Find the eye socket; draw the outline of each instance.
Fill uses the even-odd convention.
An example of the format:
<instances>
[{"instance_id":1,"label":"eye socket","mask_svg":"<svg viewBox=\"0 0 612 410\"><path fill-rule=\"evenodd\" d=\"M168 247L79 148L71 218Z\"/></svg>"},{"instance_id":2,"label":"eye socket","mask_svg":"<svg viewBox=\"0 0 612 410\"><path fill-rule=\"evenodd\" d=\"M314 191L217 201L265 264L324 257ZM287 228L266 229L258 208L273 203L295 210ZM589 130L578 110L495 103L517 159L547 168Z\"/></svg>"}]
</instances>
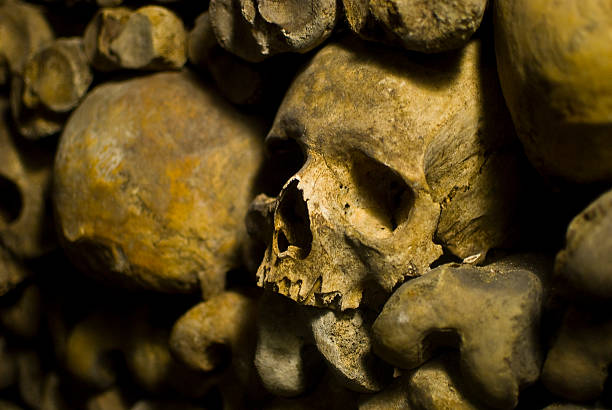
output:
<instances>
[{"instance_id":1,"label":"eye socket","mask_svg":"<svg viewBox=\"0 0 612 410\"><path fill-rule=\"evenodd\" d=\"M287 181L301 169L305 162L305 156L301 146L296 140L289 138L282 138L268 137L266 140L266 149L268 154L263 167L260 180L262 181L261 192L273 197L277 196Z\"/></svg>"},{"instance_id":2,"label":"eye socket","mask_svg":"<svg viewBox=\"0 0 612 410\"><path fill-rule=\"evenodd\" d=\"M359 151L355 151L352 156L351 175L354 184L357 190L358 206L361 210L362 215L375 220L382 230L393 231L407 219L414 201L414 195L411 189L398 173L387 166Z\"/></svg>"}]
</instances>

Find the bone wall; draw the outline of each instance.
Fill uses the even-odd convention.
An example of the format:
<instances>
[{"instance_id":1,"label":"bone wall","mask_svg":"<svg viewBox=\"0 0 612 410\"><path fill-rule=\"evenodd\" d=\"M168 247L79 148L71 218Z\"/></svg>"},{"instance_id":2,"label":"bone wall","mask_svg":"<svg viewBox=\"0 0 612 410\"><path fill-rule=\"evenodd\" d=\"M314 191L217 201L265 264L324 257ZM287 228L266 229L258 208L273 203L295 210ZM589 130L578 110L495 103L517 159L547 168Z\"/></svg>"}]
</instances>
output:
<instances>
[{"instance_id":1,"label":"bone wall","mask_svg":"<svg viewBox=\"0 0 612 410\"><path fill-rule=\"evenodd\" d=\"M277 409L441 410L446 409L612 409L612 140L612 6L608 0L209 0L0 0L0 409L72 410Z\"/></svg>"}]
</instances>

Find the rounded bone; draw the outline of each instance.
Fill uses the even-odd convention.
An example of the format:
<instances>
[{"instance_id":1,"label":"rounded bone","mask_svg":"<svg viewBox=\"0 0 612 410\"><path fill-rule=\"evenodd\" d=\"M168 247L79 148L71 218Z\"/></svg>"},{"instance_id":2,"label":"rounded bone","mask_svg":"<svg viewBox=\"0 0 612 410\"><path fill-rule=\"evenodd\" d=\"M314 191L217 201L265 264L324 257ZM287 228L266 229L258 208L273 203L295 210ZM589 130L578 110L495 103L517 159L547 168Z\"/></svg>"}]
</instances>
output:
<instances>
[{"instance_id":1,"label":"rounded bone","mask_svg":"<svg viewBox=\"0 0 612 410\"><path fill-rule=\"evenodd\" d=\"M15 136L6 120L8 114L7 103L0 98L0 158L0 188L2 192L0 199L0 243L17 256L27 258L40 256L53 248L55 244L55 237L50 216L51 210L48 203L48 199L51 183L51 171L54 154L27 141L21 141Z\"/></svg>"},{"instance_id":2,"label":"rounded bone","mask_svg":"<svg viewBox=\"0 0 612 410\"><path fill-rule=\"evenodd\" d=\"M178 73L161 73L122 82L102 85L91 92L69 120L60 141L55 163L54 196L60 237L71 259L80 267L103 278L138 284L161 291L195 291L199 285L206 298L224 289L226 271L240 264L240 247L245 233L244 220L252 187L261 159L260 127L253 118L242 115L188 72Z\"/></svg>"},{"instance_id":3,"label":"rounded bone","mask_svg":"<svg viewBox=\"0 0 612 410\"><path fill-rule=\"evenodd\" d=\"M66 118L62 113L66 113L75 108L85 94L93 79L84 51L81 38L62 38L56 40L42 49L27 61L21 77L14 78L11 90L11 105L13 117L21 134L29 138L38 138L53 134L61 130Z\"/></svg>"},{"instance_id":4,"label":"rounded bone","mask_svg":"<svg viewBox=\"0 0 612 410\"><path fill-rule=\"evenodd\" d=\"M608 299L612 297L612 191L608 191L599 197L577 216L573 219L568 228L565 248L556 256L555 273L568 282L572 288L584 294Z\"/></svg>"},{"instance_id":5,"label":"rounded bone","mask_svg":"<svg viewBox=\"0 0 612 410\"><path fill-rule=\"evenodd\" d=\"M546 358L542 372L542 381L547 388L555 394L571 401L590 401L601 395L608 373L608 369L612 361L612 321L607 311L599 315L570 307L566 313L555 340Z\"/></svg>"},{"instance_id":6,"label":"rounded bone","mask_svg":"<svg viewBox=\"0 0 612 410\"><path fill-rule=\"evenodd\" d=\"M9 0L0 4L0 60L4 60L6 64L0 64L0 79L7 80L10 74L21 74L26 62L30 57L53 39L53 33L47 21L38 7L16 0Z\"/></svg>"},{"instance_id":7,"label":"rounded bone","mask_svg":"<svg viewBox=\"0 0 612 410\"><path fill-rule=\"evenodd\" d=\"M40 290L37 286L31 284L22 290L17 301L11 305L0 309L0 323L6 331L22 339L29 340L33 340L38 336L39 326L41 319L41 314L42 304Z\"/></svg>"},{"instance_id":8,"label":"rounded bone","mask_svg":"<svg viewBox=\"0 0 612 410\"><path fill-rule=\"evenodd\" d=\"M501 85L518 134L532 163L544 175L576 182L612 181L612 40L612 8L608 2L564 0L556 2L544 0L501 0L494 3L495 47L497 56Z\"/></svg>"},{"instance_id":9,"label":"rounded bone","mask_svg":"<svg viewBox=\"0 0 612 410\"><path fill-rule=\"evenodd\" d=\"M252 341L255 331L256 301L251 297L232 291L227 291L215 296L210 299L195 306L186 313L174 324L170 338L170 348L179 359L192 368L208 372L219 369L228 364L223 362L231 360L234 366L238 366L237 373L243 375L248 374L252 364L254 345Z\"/></svg>"},{"instance_id":10,"label":"rounded bone","mask_svg":"<svg viewBox=\"0 0 612 410\"><path fill-rule=\"evenodd\" d=\"M536 381L539 375L540 361L537 336L542 298L542 285L537 276L527 270L491 265L481 268L451 264L441 266L424 275L401 286L389 299L373 327L376 353L398 367L411 369L420 366L434 353L433 348L443 345L457 346L460 350L462 372L485 402L492 406L503 408L509 408L517 404L519 388Z\"/></svg>"},{"instance_id":11,"label":"rounded bone","mask_svg":"<svg viewBox=\"0 0 612 410\"><path fill-rule=\"evenodd\" d=\"M107 71L122 69L157 70L176 69L180 68L186 63L186 33L181 19L168 9L158 6L145 6L132 12L124 8L101 9L87 27L84 36L85 48L91 64L98 70Z\"/></svg>"},{"instance_id":12,"label":"rounded bone","mask_svg":"<svg viewBox=\"0 0 612 410\"><path fill-rule=\"evenodd\" d=\"M209 9L211 22L218 42L223 48L244 59L251 62L259 62L270 56L285 52L295 52L304 53L318 46L330 36L336 23L337 13L337 0L315 0L306 2L299 0L289 0L280 2L272 0L211 0Z\"/></svg>"},{"instance_id":13,"label":"rounded bone","mask_svg":"<svg viewBox=\"0 0 612 410\"><path fill-rule=\"evenodd\" d=\"M465 45L480 25L488 0L463 0L450 2L443 0L393 0L389 1L371 0L343 0L344 10L349 27L363 38L383 41L400 44L407 49L429 53L441 52L459 48Z\"/></svg>"},{"instance_id":14,"label":"rounded bone","mask_svg":"<svg viewBox=\"0 0 612 410\"><path fill-rule=\"evenodd\" d=\"M414 56L376 48L368 44L348 41L324 47L299 74L286 94L267 139L268 144L290 141L298 142L307 158L304 166L285 184L274 207L273 227L260 226L260 232L273 231L263 261L258 270L258 285L283 294L302 304L340 309L357 308L362 302L377 308L396 285L407 278L421 275L443 253L440 243L461 259L509 242L518 187L517 154L511 123L498 88L494 65L479 43L474 41L457 53L440 56ZM263 226L267 218L260 218Z\"/></svg>"}]
</instances>

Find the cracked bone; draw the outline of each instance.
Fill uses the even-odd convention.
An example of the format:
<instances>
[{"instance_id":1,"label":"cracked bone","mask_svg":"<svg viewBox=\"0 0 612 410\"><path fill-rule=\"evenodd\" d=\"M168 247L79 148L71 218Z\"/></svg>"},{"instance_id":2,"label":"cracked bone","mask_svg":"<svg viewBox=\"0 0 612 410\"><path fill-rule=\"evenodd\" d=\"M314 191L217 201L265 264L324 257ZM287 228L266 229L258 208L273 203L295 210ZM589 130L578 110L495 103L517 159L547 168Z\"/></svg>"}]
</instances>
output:
<instances>
[{"instance_id":1,"label":"cracked bone","mask_svg":"<svg viewBox=\"0 0 612 410\"><path fill-rule=\"evenodd\" d=\"M493 2L495 41L500 83L518 135L524 146L525 152L536 169L553 181L583 183L612 181L612 72L612 7L605 1L498 0Z\"/></svg>"},{"instance_id":2,"label":"cracked bone","mask_svg":"<svg viewBox=\"0 0 612 410\"><path fill-rule=\"evenodd\" d=\"M345 310L363 304L378 308L395 286L407 278L422 275L442 253L442 245L458 257L465 258L509 242L513 231L512 220L519 185L517 165L518 145L499 90L492 56L476 40L457 53L440 56L415 56L377 48L363 42L350 40L322 48L296 78L285 96L267 138L269 146L282 142L297 142L304 150L305 164L285 185L275 202L271 227L265 226L271 218L257 217L257 209L270 209L257 203L266 198L258 197L251 207L249 226L259 225L259 232L273 232L257 274L258 285L285 295L302 304Z\"/></svg>"},{"instance_id":3,"label":"cracked bone","mask_svg":"<svg viewBox=\"0 0 612 410\"><path fill-rule=\"evenodd\" d=\"M462 0L450 2L443 0L392 0L388 1L370 0L343 0L344 11L348 24L352 31L366 39L376 40L398 44L409 50L431 53L442 52L463 47L479 27L487 4L487 0Z\"/></svg>"},{"instance_id":4,"label":"cracked bone","mask_svg":"<svg viewBox=\"0 0 612 410\"><path fill-rule=\"evenodd\" d=\"M105 84L93 90L70 118L61 137L55 162L54 197L59 235L68 254L77 266L100 277L168 292L192 292L200 288L206 298L224 289L226 272L240 264L240 250L245 232L244 221L250 198L250 194L262 157L261 128L255 118L243 115L190 73L186 71L179 73L160 73L121 82Z\"/></svg>"},{"instance_id":5,"label":"cracked bone","mask_svg":"<svg viewBox=\"0 0 612 410\"><path fill-rule=\"evenodd\" d=\"M574 307L570 307L565 314L560 328L547 355L542 372L542 383L553 393L571 401L591 401L602 394L612 360L612 323L608 312L594 313Z\"/></svg>"},{"instance_id":6,"label":"cracked bone","mask_svg":"<svg viewBox=\"0 0 612 410\"><path fill-rule=\"evenodd\" d=\"M13 117L20 133L25 137L35 139L53 134L61 130L66 119L67 113L74 109L84 96L92 81L93 77L85 55L82 40L75 37L57 39L32 56L25 65L22 75L14 77L11 89L11 105Z\"/></svg>"},{"instance_id":7,"label":"cracked bone","mask_svg":"<svg viewBox=\"0 0 612 410\"><path fill-rule=\"evenodd\" d=\"M53 40L53 33L40 8L17 0L9 0L0 4L0 60L5 61L0 66L0 79L7 80L11 75L21 74L28 59L43 47ZM0 84L5 83L0 80Z\"/></svg>"},{"instance_id":8,"label":"cracked bone","mask_svg":"<svg viewBox=\"0 0 612 410\"><path fill-rule=\"evenodd\" d=\"M101 9L86 28L84 36L85 50L92 65L97 69L103 71L111 71L121 69L156 70L179 69L185 64L187 56L187 37L182 20L171 11L163 7L157 6L146 6L133 11L123 7L115 8Z\"/></svg>"},{"instance_id":9,"label":"cracked bone","mask_svg":"<svg viewBox=\"0 0 612 410\"><path fill-rule=\"evenodd\" d=\"M595 200L591 204L572 220L568 228L565 247L557 256L555 264L555 272L557 276L570 284L571 288L589 297L593 296L608 299L612 298L612 191L608 191Z\"/></svg>"},{"instance_id":10,"label":"cracked bone","mask_svg":"<svg viewBox=\"0 0 612 410\"><path fill-rule=\"evenodd\" d=\"M375 352L390 363L401 368L410 369L420 366L435 353L435 348L442 346L458 347L461 355L460 364L461 371L481 400L491 406L502 408L512 407L517 404L519 389L538 380L541 361L537 336L543 292L541 281L535 273L502 263L480 267L455 264L443 265L420 277L403 284L389 299L373 326Z\"/></svg>"},{"instance_id":11,"label":"cracked bone","mask_svg":"<svg viewBox=\"0 0 612 410\"><path fill-rule=\"evenodd\" d=\"M0 244L17 256L23 258L31 258L40 256L49 251L55 246L55 236L50 216L51 212L49 201L52 171L53 153L35 145L34 142L20 140L12 130L8 121L8 105L4 100L0 99L0 174L0 188L2 192L0 199Z\"/></svg>"},{"instance_id":12,"label":"cracked bone","mask_svg":"<svg viewBox=\"0 0 612 410\"><path fill-rule=\"evenodd\" d=\"M298 305L294 302L278 295L267 293L260 302L260 312L258 320L258 338L255 356L255 365L266 389L278 396L290 397L301 394L316 381L324 363L337 383L353 391L362 392L372 392L381 390L390 380L393 370L371 353L370 320L364 317L364 313L357 311L337 312L324 309L314 309Z\"/></svg>"},{"instance_id":13,"label":"cracked bone","mask_svg":"<svg viewBox=\"0 0 612 410\"><path fill-rule=\"evenodd\" d=\"M335 26L338 12L336 0L315 0L307 2L299 0L288 0L281 2L270 0L211 0L209 9L211 22L218 42L222 47L245 60L252 62L259 62L270 56L285 52L293 52L304 53L318 46L330 36Z\"/></svg>"}]
</instances>

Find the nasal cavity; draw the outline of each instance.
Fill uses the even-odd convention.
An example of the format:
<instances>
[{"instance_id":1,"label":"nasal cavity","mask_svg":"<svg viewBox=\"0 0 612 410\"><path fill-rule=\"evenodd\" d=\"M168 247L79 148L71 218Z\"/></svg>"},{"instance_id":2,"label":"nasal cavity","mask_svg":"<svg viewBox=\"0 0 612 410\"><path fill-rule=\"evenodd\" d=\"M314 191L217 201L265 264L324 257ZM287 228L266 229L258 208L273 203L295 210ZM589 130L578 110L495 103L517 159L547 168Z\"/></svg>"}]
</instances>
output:
<instances>
[{"instance_id":1,"label":"nasal cavity","mask_svg":"<svg viewBox=\"0 0 612 410\"><path fill-rule=\"evenodd\" d=\"M19 218L23 205L22 195L17 185L10 180L0 175L0 228L8 226Z\"/></svg>"},{"instance_id":2,"label":"nasal cavity","mask_svg":"<svg viewBox=\"0 0 612 410\"><path fill-rule=\"evenodd\" d=\"M313 237L310 228L310 220L307 205L302 192L298 187L298 181L294 180L282 191L280 202L277 211L281 221L276 237L277 247L280 253L288 251L293 246L296 252L294 256L300 259L306 258L311 250Z\"/></svg>"}]
</instances>

